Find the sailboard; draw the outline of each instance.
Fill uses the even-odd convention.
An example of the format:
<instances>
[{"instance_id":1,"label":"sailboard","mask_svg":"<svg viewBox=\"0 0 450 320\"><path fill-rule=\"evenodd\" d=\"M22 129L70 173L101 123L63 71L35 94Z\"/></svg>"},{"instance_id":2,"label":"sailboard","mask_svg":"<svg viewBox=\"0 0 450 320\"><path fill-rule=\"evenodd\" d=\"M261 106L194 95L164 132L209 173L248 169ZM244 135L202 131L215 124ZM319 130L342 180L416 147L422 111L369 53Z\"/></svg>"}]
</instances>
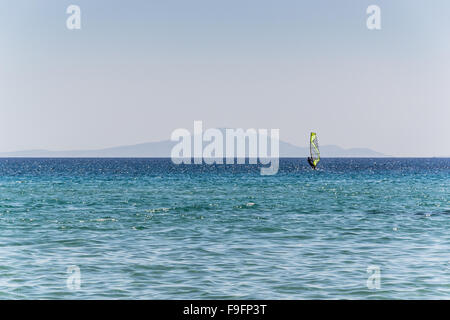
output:
<instances>
[{"instance_id":1,"label":"sailboard","mask_svg":"<svg viewBox=\"0 0 450 320\"><path fill-rule=\"evenodd\" d=\"M310 164L313 169L316 169L317 165L320 160L320 153L318 141L317 134L313 132L311 132L310 137L310 156L308 159L309 164Z\"/></svg>"}]
</instances>

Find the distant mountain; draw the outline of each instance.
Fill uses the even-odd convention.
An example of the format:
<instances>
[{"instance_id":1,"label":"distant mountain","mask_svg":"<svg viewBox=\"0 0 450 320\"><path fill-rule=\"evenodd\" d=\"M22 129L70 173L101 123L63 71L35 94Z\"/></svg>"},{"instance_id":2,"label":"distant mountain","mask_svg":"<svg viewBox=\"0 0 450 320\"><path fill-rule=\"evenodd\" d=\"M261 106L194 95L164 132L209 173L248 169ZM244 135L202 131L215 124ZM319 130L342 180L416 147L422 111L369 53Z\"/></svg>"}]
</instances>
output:
<instances>
[{"instance_id":1,"label":"distant mountain","mask_svg":"<svg viewBox=\"0 0 450 320\"><path fill-rule=\"evenodd\" d=\"M90 157L128 157L133 158L148 157L150 158L155 157L166 158L170 157L172 148L177 142L168 141L153 142L94 150L53 151L43 150L34 150L10 152L6 152L0 153L0 157ZM322 157L384 157L387 155L365 148L358 148L344 149L338 146L332 145L326 145L320 147ZM309 147L299 147L286 142L280 141L280 157L305 157L309 156ZM204 142L204 146L209 143Z\"/></svg>"},{"instance_id":2,"label":"distant mountain","mask_svg":"<svg viewBox=\"0 0 450 320\"><path fill-rule=\"evenodd\" d=\"M325 145L320 147L321 157L369 157L367 158L376 157L385 157L388 155L366 148L355 148L345 149L335 145ZM280 157L305 157L309 156L310 152L309 147L298 147L286 142L280 141Z\"/></svg>"}]
</instances>

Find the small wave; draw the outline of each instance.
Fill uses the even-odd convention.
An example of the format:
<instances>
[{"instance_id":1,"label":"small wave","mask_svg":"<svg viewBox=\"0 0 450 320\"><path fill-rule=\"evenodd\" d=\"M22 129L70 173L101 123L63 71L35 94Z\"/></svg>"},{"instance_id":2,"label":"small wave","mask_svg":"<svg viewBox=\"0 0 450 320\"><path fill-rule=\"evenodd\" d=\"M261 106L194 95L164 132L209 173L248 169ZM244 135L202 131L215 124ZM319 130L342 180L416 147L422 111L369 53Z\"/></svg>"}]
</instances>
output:
<instances>
[{"instance_id":1,"label":"small wave","mask_svg":"<svg viewBox=\"0 0 450 320\"><path fill-rule=\"evenodd\" d=\"M117 220L118 219L110 218L100 218L96 219L92 219L89 221L94 222L103 222L107 221L116 222Z\"/></svg>"},{"instance_id":2,"label":"small wave","mask_svg":"<svg viewBox=\"0 0 450 320\"><path fill-rule=\"evenodd\" d=\"M249 202L243 205L237 205L232 208L236 209L243 209L250 208L256 206L256 203L253 202Z\"/></svg>"},{"instance_id":3,"label":"small wave","mask_svg":"<svg viewBox=\"0 0 450 320\"><path fill-rule=\"evenodd\" d=\"M161 208L157 208L145 210L146 212L151 213L166 212L167 212L171 209L169 208L163 207Z\"/></svg>"}]
</instances>

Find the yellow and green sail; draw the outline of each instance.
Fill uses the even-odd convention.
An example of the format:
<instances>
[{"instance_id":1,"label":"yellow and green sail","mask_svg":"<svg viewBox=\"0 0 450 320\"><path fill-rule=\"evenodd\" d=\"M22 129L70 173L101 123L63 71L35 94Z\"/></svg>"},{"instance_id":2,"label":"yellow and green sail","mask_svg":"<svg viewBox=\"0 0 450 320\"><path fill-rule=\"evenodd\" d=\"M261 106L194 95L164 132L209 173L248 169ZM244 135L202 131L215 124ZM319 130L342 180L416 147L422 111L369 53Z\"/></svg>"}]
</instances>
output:
<instances>
[{"instance_id":1,"label":"yellow and green sail","mask_svg":"<svg viewBox=\"0 0 450 320\"><path fill-rule=\"evenodd\" d=\"M313 162L314 166L318 166L317 165L320 160L320 154L317 136L316 133L312 132L311 131L310 140L310 150L311 158Z\"/></svg>"}]
</instances>

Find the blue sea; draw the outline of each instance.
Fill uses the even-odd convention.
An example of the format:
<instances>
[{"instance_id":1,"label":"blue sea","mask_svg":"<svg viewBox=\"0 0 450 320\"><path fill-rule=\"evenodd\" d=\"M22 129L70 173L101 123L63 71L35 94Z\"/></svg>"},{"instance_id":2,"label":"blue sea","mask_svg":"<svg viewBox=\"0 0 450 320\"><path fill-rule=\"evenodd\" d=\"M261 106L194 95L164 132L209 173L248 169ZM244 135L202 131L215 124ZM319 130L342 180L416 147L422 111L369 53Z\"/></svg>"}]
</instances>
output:
<instances>
[{"instance_id":1,"label":"blue sea","mask_svg":"<svg viewBox=\"0 0 450 320\"><path fill-rule=\"evenodd\" d=\"M317 171L311 170L305 159L281 159L279 173L273 176L261 176L258 165L173 165L170 159L14 159L0 159L0 299L450 299L450 159L438 158L429 159L395 158L371 159L322 159Z\"/></svg>"}]
</instances>

